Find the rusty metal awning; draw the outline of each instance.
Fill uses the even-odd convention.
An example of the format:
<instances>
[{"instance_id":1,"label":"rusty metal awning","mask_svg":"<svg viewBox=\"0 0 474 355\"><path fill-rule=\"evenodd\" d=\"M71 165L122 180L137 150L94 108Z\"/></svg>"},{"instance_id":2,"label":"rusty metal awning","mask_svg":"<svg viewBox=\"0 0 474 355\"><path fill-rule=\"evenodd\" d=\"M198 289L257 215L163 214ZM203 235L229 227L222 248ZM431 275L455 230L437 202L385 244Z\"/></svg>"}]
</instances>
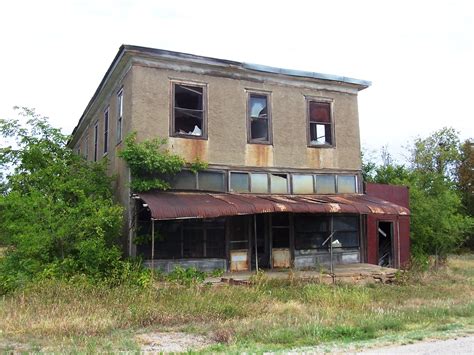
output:
<instances>
[{"instance_id":1,"label":"rusty metal awning","mask_svg":"<svg viewBox=\"0 0 474 355\"><path fill-rule=\"evenodd\" d=\"M361 194L323 195L266 195L223 193L169 192L145 192L139 194L140 199L144 201L150 209L152 218L160 220L191 218L212 218L224 216L246 215L260 213L286 212L297 213L336 213L371 214L409 215L409 209L378 198Z\"/></svg>"}]
</instances>

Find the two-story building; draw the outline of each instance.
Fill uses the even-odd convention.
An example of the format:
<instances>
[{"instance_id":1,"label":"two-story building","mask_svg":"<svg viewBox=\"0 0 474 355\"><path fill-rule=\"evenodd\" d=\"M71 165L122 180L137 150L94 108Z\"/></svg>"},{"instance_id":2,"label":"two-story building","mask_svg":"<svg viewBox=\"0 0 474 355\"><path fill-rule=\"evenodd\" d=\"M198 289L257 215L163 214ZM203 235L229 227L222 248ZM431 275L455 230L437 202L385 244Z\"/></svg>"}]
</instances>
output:
<instances>
[{"instance_id":1,"label":"two-story building","mask_svg":"<svg viewBox=\"0 0 474 355\"><path fill-rule=\"evenodd\" d=\"M116 198L126 209L126 225L123 232L127 254L154 261L154 266L170 271L175 265L192 266L206 270L220 268L231 271L283 267L310 268L329 262L329 245L333 247L333 259L339 263L365 262L400 267L407 262L409 255L409 217L407 189L372 185L364 191L361 170L360 141L357 98L359 91L368 88L370 82L345 77L243 63L155 49L124 45L120 49L74 130L69 146L89 160L109 159L109 171L117 176ZM168 137L168 150L191 162L197 158L208 163L208 168L197 172L185 169L172 178L170 190L132 193L129 188L130 172L124 161L117 156L129 132L136 132L138 141L158 137ZM153 242L136 236L153 233Z\"/></svg>"}]
</instances>

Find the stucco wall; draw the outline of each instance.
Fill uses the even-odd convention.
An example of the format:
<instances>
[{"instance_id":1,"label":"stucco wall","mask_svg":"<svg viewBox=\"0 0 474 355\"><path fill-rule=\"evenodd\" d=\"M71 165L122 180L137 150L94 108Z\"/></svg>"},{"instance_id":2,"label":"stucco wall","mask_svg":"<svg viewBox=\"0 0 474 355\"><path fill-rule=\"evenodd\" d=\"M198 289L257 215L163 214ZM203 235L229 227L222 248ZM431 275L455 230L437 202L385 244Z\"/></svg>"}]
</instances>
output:
<instances>
[{"instance_id":1,"label":"stucco wall","mask_svg":"<svg viewBox=\"0 0 474 355\"><path fill-rule=\"evenodd\" d=\"M173 151L182 155L190 162L197 156L211 164L238 166L279 167L325 169L342 169L359 170L361 166L357 97L353 94L311 89L299 86L295 87L264 82L250 81L149 67L135 64L132 68L132 96L133 112L131 129L138 132L139 139L169 136L169 126L171 91L171 80L191 81L208 84L208 140L169 137L169 146ZM307 124L305 96L322 97L333 99L335 134L335 148L307 148ZM273 133L273 145L247 144L246 110L248 89L271 92L271 102Z\"/></svg>"}]
</instances>

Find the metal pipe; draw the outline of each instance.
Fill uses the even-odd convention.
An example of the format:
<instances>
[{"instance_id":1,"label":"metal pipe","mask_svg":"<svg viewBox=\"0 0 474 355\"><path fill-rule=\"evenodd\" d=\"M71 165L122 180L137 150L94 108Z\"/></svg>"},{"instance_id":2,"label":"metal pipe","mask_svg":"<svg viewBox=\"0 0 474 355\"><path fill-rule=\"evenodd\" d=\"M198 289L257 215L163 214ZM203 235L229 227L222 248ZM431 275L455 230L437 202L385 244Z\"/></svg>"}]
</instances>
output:
<instances>
[{"instance_id":1,"label":"metal pipe","mask_svg":"<svg viewBox=\"0 0 474 355\"><path fill-rule=\"evenodd\" d=\"M329 236L322 244L323 247L329 240L330 242L330 272L333 278L333 282L335 282L334 272L333 257L333 238L334 234L338 231L333 231Z\"/></svg>"}]
</instances>

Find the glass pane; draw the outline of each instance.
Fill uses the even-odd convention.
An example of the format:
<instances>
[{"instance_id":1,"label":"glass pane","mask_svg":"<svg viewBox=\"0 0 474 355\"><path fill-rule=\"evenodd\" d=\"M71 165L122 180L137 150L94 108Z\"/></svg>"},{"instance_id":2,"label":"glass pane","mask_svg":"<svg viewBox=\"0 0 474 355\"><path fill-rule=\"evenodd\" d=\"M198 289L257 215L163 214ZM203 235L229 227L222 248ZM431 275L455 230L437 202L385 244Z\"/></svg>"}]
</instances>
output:
<instances>
[{"instance_id":1,"label":"glass pane","mask_svg":"<svg viewBox=\"0 0 474 355\"><path fill-rule=\"evenodd\" d=\"M333 227L335 231L358 231L359 222L359 218L356 216L335 216L333 220L334 227Z\"/></svg>"},{"instance_id":2,"label":"glass pane","mask_svg":"<svg viewBox=\"0 0 474 355\"><path fill-rule=\"evenodd\" d=\"M360 246L359 245L359 236L358 232L339 232L341 233L336 233L334 236L334 241L338 240L343 248L356 247Z\"/></svg>"},{"instance_id":3,"label":"glass pane","mask_svg":"<svg viewBox=\"0 0 474 355\"><path fill-rule=\"evenodd\" d=\"M257 173L252 173L251 176L251 192L258 193L268 193L269 189L268 188L268 178L267 174Z\"/></svg>"},{"instance_id":4,"label":"glass pane","mask_svg":"<svg viewBox=\"0 0 474 355\"><path fill-rule=\"evenodd\" d=\"M285 174L270 174L271 180L271 193L279 193L284 194L288 193L288 183L287 185L288 176Z\"/></svg>"},{"instance_id":5,"label":"glass pane","mask_svg":"<svg viewBox=\"0 0 474 355\"><path fill-rule=\"evenodd\" d=\"M267 97L263 95L255 95L251 94L249 99L249 103L250 117L257 118L262 118L266 119L267 117Z\"/></svg>"},{"instance_id":6,"label":"glass pane","mask_svg":"<svg viewBox=\"0 0 474 355\"><path fill-rule=\"evenodd\" d=\"M308 215L296 214L294 222L295 226L295 249L310 249L327 248L327 245L323 247L322 244L330 234L330 219L325 216Z\"/></svg>"},{"instance_id":7,"label":"glass pane","mask_svg":"<svg viewBox=\"0 0 474 355\"><path fill-rule=\"evenodd\" d=\"M316 192L319 193L324 194L328 194L335 193L335 176L333 175L316 175Z\"/></svg>"},{"instance_id":8,"label":"glass pane","mask_svg":"<svg viewBox=\"0 0 474 355\"><path fill-rule=\"evenodd\" d=\"M249 174L247 173L240 173L232 172L230 176L231 181L230 184L230 190L234 192L249 192Z\"/></svg>"},{"instance_id":9,"label":"glass pane","mask_svg":"<svg viewBox=\"0 0 474 355\"><path fill-rule=\"evenodd\" d=\"M327 123L331 123L330 112L330 105L329 103L325 103L317 102L312 101L311 103L310 101L310 121L313 122Z\"/></svg>"},{"instance_id":10,"label":"glass pane","mask_svg":"<svg viewBox=\"0 0 474 355\"><path fill-rule=\"evenodd\" d=\"M313 187L313 176L311 175L293 175L292 178L293 190L293 194L311 194L314 192Z\"/></svg>"},{"instance_id":11,"label":"glass pane","mask_svg":"<svg viewBox=\"0 0 474 355\"><path fill-rule=\"evenodd\" d=\"M194 173L188 170L183 170L174 176L173 176L170 183L172 189L191 190L195 190L196 188L196 177Z\"/></svg>"},{"instance_id":12,"label":"glass pane","mask_svg":"<svg viewBox=\"0 0 474 355\"><path fill-rule=\"evenodd\" d=\"M251 140L260 141L265 142L269 140L268 135L268 120L264 119L258 119L252 118L251 121L251 128L250 126L251 134Z\"/></svg>"},{"instance_id":13,"label":"glass pane","mask_svg":"<svg viewBox=\"0 0 474 355\"><path fill-rule=\"evenodd\" d=\"M338 178L338 193L355 193L356 191L356 180L355 176L343 176L339 175Z\"/></svg>"},{"instance_id":14,"label":"glass pane","mask_svg":"<svg viewBox=\"0 0 474 355\"><path fill-rule=\"evenodd\" d=\"M199 190L216 191L226 191L225 186L224 174L220 172L206 171L199 171L198 174Z\"/></svg>"}]
</instances>

